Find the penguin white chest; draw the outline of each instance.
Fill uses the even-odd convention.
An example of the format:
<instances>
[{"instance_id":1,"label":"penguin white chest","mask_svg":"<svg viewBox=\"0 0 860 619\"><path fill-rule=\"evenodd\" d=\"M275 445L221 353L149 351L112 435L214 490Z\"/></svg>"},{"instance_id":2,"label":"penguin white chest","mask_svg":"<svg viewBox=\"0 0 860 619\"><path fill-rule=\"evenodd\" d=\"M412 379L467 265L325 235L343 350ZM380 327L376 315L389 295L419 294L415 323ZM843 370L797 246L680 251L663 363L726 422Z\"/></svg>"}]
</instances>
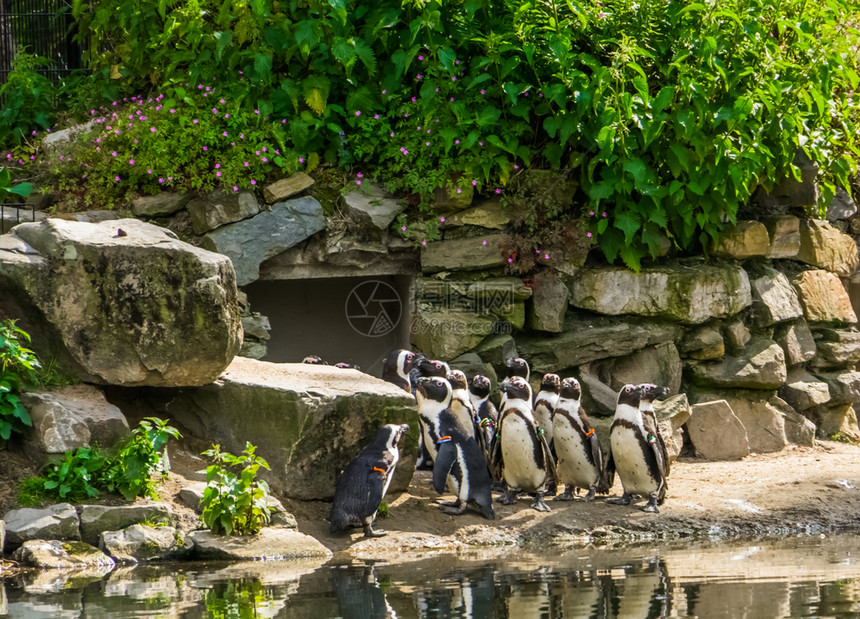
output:
<instances>
[{"instance_id":1,"label":"penguin white chest","mask_svg":"<svg viewBox=\"0 0 860 619\"><path fill-rule=\"evenodd\" d=\"M597 481L598 469L588 460L588 451L591 447L585 444L579 431L567 417L560 414L556 414L553 421L554 429L554 442L557 458L557 466L561 482L583 488L588 488Z\"/></svg>"},{"instance_id":2,"label":"penguin white chest","mask_svg":"<svg viewBox=\"0 0 860 619\"><path fill-rule=\"evenodd\" d=\"M536 446L527 421L521 417L512 415L504 421L501 439L501 447L505 481L511 488L526 491L536 491L544 484L546 477L546 471L539 467L535 459Z\"/></svg>"},{"instance_id":3,"label":"penguin white chest","mask_svg":"<svg viewBox=\"0 0 860 619\"><path fill-rule=\"evenodd\" d=\"M653 476L644 455L641 433L624 426L619 426L612 429L610 439L612 454L618 474L625 492L633 494L648 495L652 492L656 492L659 486L658 482Z\"/></svg>"}]
</instances>

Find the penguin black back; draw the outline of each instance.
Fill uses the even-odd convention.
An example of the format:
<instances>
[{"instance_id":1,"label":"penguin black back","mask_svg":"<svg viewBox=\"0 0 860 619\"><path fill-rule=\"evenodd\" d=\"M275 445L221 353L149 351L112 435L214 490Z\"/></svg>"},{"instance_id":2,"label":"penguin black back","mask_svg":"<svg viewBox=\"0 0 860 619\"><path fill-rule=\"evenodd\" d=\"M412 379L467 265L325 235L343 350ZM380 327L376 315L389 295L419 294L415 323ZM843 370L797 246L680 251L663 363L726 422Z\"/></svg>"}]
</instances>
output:
<instances>
[{"instance_id":1,"label":"penguin black back","mask_svg":"<svg viewBox=\"0 0 860 619\"><path fill-rule=\"evenodd\" d=\"M396 349L387 355L383 361L383 365L381 378L386 381L392 383L410 393L412 392L410 380L410 373L414 366L416 355L410 351L403 349Z\"/></svg>"}]
</instances>

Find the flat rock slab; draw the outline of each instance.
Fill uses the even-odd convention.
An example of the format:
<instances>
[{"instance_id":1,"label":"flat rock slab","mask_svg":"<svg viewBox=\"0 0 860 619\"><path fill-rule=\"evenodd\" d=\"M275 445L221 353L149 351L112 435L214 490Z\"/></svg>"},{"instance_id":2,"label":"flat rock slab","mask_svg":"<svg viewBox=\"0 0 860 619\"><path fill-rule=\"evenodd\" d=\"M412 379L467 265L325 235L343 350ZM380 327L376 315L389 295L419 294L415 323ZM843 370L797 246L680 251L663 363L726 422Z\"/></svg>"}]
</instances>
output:
<instances>
[{"instance_id":1,"label":"flat rock slab","mask_svg":"<svg viewBox=\"0 0 860 619\"><path fill-rule=\"evenodd\" d=\"M10 552L28 540L43 539L81 540L77 510L69 503L59 503L43 509L27 508L12 510L6 513L4 517L6 532L5 551Z\"/></svg>"},{"instance_id":2,"label":"flat rock slab","mask_svg":"<svg viewBox=\"0 0 860 619\"><path fill-rule=\"evenodd\" d=\"M800 249L800 239L799 220L796 216L790 215L778 215L761 219L767 228L770 238L770 248L767 257L772 259L785 258L794 258Z\"/></svg>"},{"instance_id":3,"label":"flat rock slab","mask_svg":"<svg viewBox=\"0 0 860 619\"><path fill-rule=\"evenodd\" d=\"M793 277L791 281L797 290L801 302L803 306L806 320L810 322L833 323L857 323L857 316L852 306L850 298L840 278L834 273L821 269L805 271Z\"/></svg>"},{"instance_id":4,"label":"flat rock slab","mask_svg":"<svg viewBox=\"0 0 860 619\"><path fill-rule=\"evenodd\" d=\"M195 545L195 558L202 560L222 560L237 561L260 560L276 560L317 557L328 558L333 554L317 540L307 535L288 529L266 527L255 536L233 536L227 537L214 534L210 531L195 531L189 534Z\"/></svg>"},{"instance_id":5,"label":"flat rock slab","mask_svg":"<svg viewBox=\"0 0 860 619\"><path fill-rule=\"evenodd\" d=\"M48 358L56 356L60 363L86 382L128 386L189 386L208 383L215 379L238 352L242 338L240 311L233 267L225 257L179 241L171 231L131 218L92 224L53 219L17 226L0 248L0 312L22 319L19 326L31 334L34 346Z\"/></svg>"},{"instance_id":6,"label":"flat rock slab","mask_svg":"<svg viewBox=\"0 0 860 619\"><path fill-rule=\"evenodd\" d=\"M369 225L381 231L385 231L406 208L405 200L395 198L377 186L367 184L366 189L351 191L343 196L343 201L350 215L356 223L365 227Z\"/></svg>"},{"instance_id":7,"label":"flat rock slab","mask_svg":"<svg viewBox=\"0 0 860 619\"><path fill-rule=\"evenodd\" d=\"M263 191L265 200L269 204L285 200L308 189L314 185L314 180L304 172L300 172L279 180L265 187Z\"/></svg>"},{"instance_id":8,"label":"flat rock slab","mask_svg":"<svg viewBox=\"0 0 860 619\"><path fill-rule=\"evenodd\" d=\"M852 237L825 221L810 219L805 219L800 222L800 250L797 255L798 260L827 270L842 276L850 276L857 268L860 260L856 243Z\"/></svg>"},{"instance_id":9,"label":"flat rock slab","mask_svg":"<svg viewBox=\"0 0 860 619\"><path fill-rule=\"evenodd\" d=\"M96 548L86 543L74 541L46 540L27 540L22 546L15 551L13 558L21 564L31 567L49 569L73 569L93 567L109 570L115 566L115 561Z\"/></svg>"},{"instance_id":10,"label":"flat rock slab","mask_svg":"<svg viewBox=\"0 0 860 619\"><path fill-rule=\"evenodd\" d=\"M803 316L803 309L798 298L796 291L784 274L774 269L763 267L760 275L752 279L751 284L754 299L753 308L756 316L764 327L779 322L796 319Z\"/></svg>"},{"instance_id":11,"label":"flat rock slab","mask_svg":"<svg viewBox=\"0 0 860 619\"><path fill-rule=\"evenodd\" d=\"M171 215L182 209L195 195L191 193L161 192L158 194L147 196L142 196L132 200L132 209L135 216L142 217L162 217Z\"/></svg>"},{"instance_id":12,"label":"flat rock slab","mask_svg":"<svg viewBox=\"0 0 860 619\"><path fill-rule=\"evenodd\" d=\"M259 269L262 262L290 248L325 228L325 219L321 204L313 197L303 197L272 205L271 210L261 212L252 218L223 226L207 234L203 239L203 244L206 248L229 257L234 266L238 285L243 286L259 279Z\"/></svg>"},{"instance_id":13,"label":"flat rock slab","mask_svg":"<svg viewBox=\"0 0 860 619\"><path fill-rule=\"evenodd\" d=\"M763 257L767 255L770 248L770 239L767 228L763 223L756 221L738 221L735 225L729 226L722 231L713 250L713 255L723 258L740 260L755 257Z\"/></svg>"},{"instance_id":14,"label":"flat rock slab","mask_svg":"<svg viewBox=\"0 0 860 619\"><path fill-rule=\"evenodd\" d=\"M502 234L489 235L477 237L433 242L427 244L421 251L421 262L422 270L427 273L449 270L472 270L491 269L497 267L502 267L508 262L502 252L501 245L507 237Z\"/></svg>"},{"instance_id":15,"label":"flat rock slab","mask_svg":"<svg viewBox=\"0 0 860 619\"><path fill-rule=\"evenodd\" d=\"M689 324L701 324L712 318L724 318L736 314L752 303L749 277L740 266L728 264L702 264L694 268L681 265L643 268L638 274L623 267L583 269L572 278L570 286L571 293L570 302L573 306L607 315L633 315L665 318Z\"/></svg>"},{"instance_id":16,"label":"flat rock slab","mask_svg":"<svg viewBox=\"0 0 860 619\"><path fill-rule=\"evenodd\" d=\"M787 374L784 351L778 344L764 337L753 338L742 354L737 356L727 356L720 360L693 363L688 366L691 380L695 385L737 388L762 389L777 389L784 384Z\"/></svg>"},{"instance_id":17,"label":"flat rock slab","mask_svg":"<svg viewBox=\"0 0 860 619\"><path fill-rule=\"evenodd\" d=\"M247 191L229 192L222 190L216 190L190 200L186 206L195 234L201 235L227 224L243 220L254 216L260 212L260 206L253 192Z\"/></svg>"},{"instance_id":18,"label":"flat rock slab","mask_svg":"<svg viewBox=\"0 0 860 619\"><path fill-rule=\"evenodd\" d=\"M122 530L116 531L106 531L101 534L99 547L119 563L135 563L143 561L158 561L181 560L190 556L194 548L194 544L188 536L172 527L166 526L155 527L138 524L134 524Z\"/></svg>"},{"instance_id":19,"label":"flat rock slab","mask_svg":"<svg viewBox=\"0 0 860 619\"><path fill-rule=\"evenodd\" d=\"M173 522L173 516L169 506L164 503L146 503L116 506L98 505L82 505L80 513L81 539L89 543L97 543L102 532L119 530L134 524L145 522L167 524Z\"/></svg>"},{"instance_id":20,"label":"flat rock slab","mask_svg":"<svg viewBox=\"0 0 860 619\"><path fill-rule=\"evenodd\" d=\"M774 395L774 391L738 389L734 390L721 390L708 393L694 393L696 404L710 401L725 400L746 430L751 453L768 453L783 450L788 443L785 426L785 417L781 408L785 403ZM692 419L696 416L694 411Z\"/></svg>"},{"instance_id":21,"label":"flat rock slab","mask_svg":"<svg viewBox=\"0 0 860 619\"><path fill-rule=\"evenodd\" d=\"M418 437L416 404L413 397L391 384L356 370L309 364L277 364L238 357L216 382L198 389L180 394L168 407L170 414L193 434L221 444L223 449L235 454L241 453L247 441L257 446L257 454L264 454L272 471L259 471L273 489L291 498L306 500L323 500L333 497L337 475L375 436L381 426L388 423L410 423L413 429L400 440L401 460L395 471L390 490L405 489L411 480Z\"/></svg>"}]
</instances>

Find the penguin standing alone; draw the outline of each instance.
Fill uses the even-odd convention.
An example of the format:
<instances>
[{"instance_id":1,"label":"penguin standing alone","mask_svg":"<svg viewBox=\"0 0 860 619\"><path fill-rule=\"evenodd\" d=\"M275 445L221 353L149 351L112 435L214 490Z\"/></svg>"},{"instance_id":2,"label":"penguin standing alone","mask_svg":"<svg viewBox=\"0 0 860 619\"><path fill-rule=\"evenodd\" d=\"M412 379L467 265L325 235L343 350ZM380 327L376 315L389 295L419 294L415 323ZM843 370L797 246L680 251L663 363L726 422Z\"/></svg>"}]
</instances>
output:
<instances>
[{"instance_id":1,"label":"penguin standing alone","mask_svg":"<svg viewBox=\"0 0 860 619\"><path fill-rule=\"evenodd\" d=\"M380 428L374 440L357 455L349 464L338 479L329 518L331 534L338 533L348 528L362 526L366 537L379 537L386 534L381 531L373 531L372 525L381 502L390 484L399 456L398 441L409 429L408 425L389 424Z\"/></svg>"},{"instance_id":2,"label":"penguin standing alone","mask_svg":"<svg viewBox=\"0 0 860 619\"><path fill-rule=\"evenodd\" d=\"M504 380L500 387L508 396L507 404L500 417L498 435L494 445L492 461L496 464L500 464L503 478L509 489L499 500L503 504L509 505L515 503L519 492L534 493L535 499L531 506L538 511L551 511L544 501L544 494L547 483L555 480L556 476L555 465L541 430L536 426L531 407L532 393L529 385L524 378L517 376Z\"/></svg>"},{"instance_id":3,"label":"penguin standing alone","mask_svg":"<svg viewBox=\"0 0 860 619\"><path fill-rule=\"evenodd\" d=\"M572 501L574 489L587 488L586 502L594 500L596 492L607 493L608 489L605 483L603 453L595 431L581 406L581 386L575 378L566 378L561 384L560 392L553 414L554 442L559 479L559 483L565 483L565 492L554 499L560 501Z\"/></svg>"},{"instance_id":4,"label":"penguin standing alone","mask_svg":"<svg viewBox=\"0 0 860 619\"><path fill-rule=\"evenodd\" d=\"M624 491L621 497L607 500L607 503L629 505L634 495L648 496L648 503L641 510L656 513L665 499L667 488L666 480L660 462L659 447L654 436L647 428L639 408L644 389L642 387L628 384L623 387L619 393L614 418L610 428L610 448L606 468L607 483L611 488L616 470L619 474Z\"/></svg>"}]
</instances>

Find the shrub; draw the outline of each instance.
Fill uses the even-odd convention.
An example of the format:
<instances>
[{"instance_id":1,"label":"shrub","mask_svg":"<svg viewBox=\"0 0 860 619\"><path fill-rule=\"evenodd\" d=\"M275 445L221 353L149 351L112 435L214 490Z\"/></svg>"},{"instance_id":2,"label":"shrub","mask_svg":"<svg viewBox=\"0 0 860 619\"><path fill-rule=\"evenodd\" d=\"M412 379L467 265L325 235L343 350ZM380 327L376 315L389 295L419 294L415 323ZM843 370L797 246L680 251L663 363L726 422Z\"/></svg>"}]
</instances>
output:
<instances>
[{"instance_id":1,"label":"shrub","mask_svg":"<svg viewBox=\"0 0 860 619\"><path fill-rule=\"evenodd\" d=\"M129 501L139 496L156 499L159 481L155 477L157 473L163 480L169 472L169 463L166 446L170 438L177 438L181 436L177 429L168 425L168 421L153 417L147 417L133 430L129 440L121 446L105 471L104 482L106 489L122 494Z\"/></svg>"},{"instance_id":2,"label":"shrub","mask_svg":"<svg viewBox=\"0 0 860 619\"><path fill-rule=\"evenodd\" d=\"M91 447L79 447L74 450L65 452L63 459L58 462L50 463L45 466L41 478L46 496L56 496L62 500L75 502L99 496L99 490L100 478L109 464L108 457L97 448Z\"/></svg>"},{"instance_id":3,"label":"shrub","mask_svg":"<svg viewBox=\"0 0 860 619\"><path fill-rule=\"evenodd\" d=\"M55 114L55 89L48 79L38 72L38 68L51 64L50 60L19 51L12 62L12 70L9 74L5 84L0 89L0 97L3 103L0 109L0 145L11 144L19 144L28 136L35 134L37 130L49 129Z\"/></svg>"},{"instance_id":4,"label":"shrub","mask_svg":"<svg viewBox=\"0 0 860 619\"><path fill-rule=\"evenodd\" d=\"M562 208L538 206L528 219L531 234L551 220L581 219L608 259L637 269L645 256L655 256L664 233L681 249L706 248L762 183L766 188L787 174L798 175L793 162L799 148L821 167L822 205L856 168L858 28L851 23L853 4L845 0L811 3L801 0L725 0L709 3L658 0L548 1L470 0L463 3L336 0L283 4L259 2L239 6L206 0L171 5L155 0L99 0L74 6L89 45L96 83L137 93L157 83L169 98L189 84L208 84L217 77L222 98L282 124L289 149L303 157L356 167L418 197L425 208L435 189L476 189L504 195L523 167L554 168L578 182L578 195Z\"/></svg>"},{"instance_id":5,"label":"shrub","mask_svg":"<svg viewBox=\"0 0 860 619\"><path fill-rule=\"evenodd\" d=\"M270 492L266 481L255 479L261 466L267 470L269 466L263 458L255 455L255 446L246 442L246 446L240 457L220 450L220 445L214 445L201 455L211 458L214 463L206 468L207 485L201 504L203 509L201 517L205 525L215 533L229 536L233 533L244 534L255 534L270 521L270 510L267 501ZM230 469L238 469L238 474Z\"/></svg>"},{"instance_id":6,"label":"shrub","mask_svg":"<svg viewBox=\"0 0 860 619\"><path fill-rule=\"evenodd\" d=\"M38 359L33 351L21 345L21 341L30 342L30 336L15 325L15 320L6 320L0 322L0 444L5 444L10 438L13 432L22 433L32 425L30 415L21 403L19 398L22 382L36 382L36 372L40 366Z\"/></svg>"}]
</instances>

